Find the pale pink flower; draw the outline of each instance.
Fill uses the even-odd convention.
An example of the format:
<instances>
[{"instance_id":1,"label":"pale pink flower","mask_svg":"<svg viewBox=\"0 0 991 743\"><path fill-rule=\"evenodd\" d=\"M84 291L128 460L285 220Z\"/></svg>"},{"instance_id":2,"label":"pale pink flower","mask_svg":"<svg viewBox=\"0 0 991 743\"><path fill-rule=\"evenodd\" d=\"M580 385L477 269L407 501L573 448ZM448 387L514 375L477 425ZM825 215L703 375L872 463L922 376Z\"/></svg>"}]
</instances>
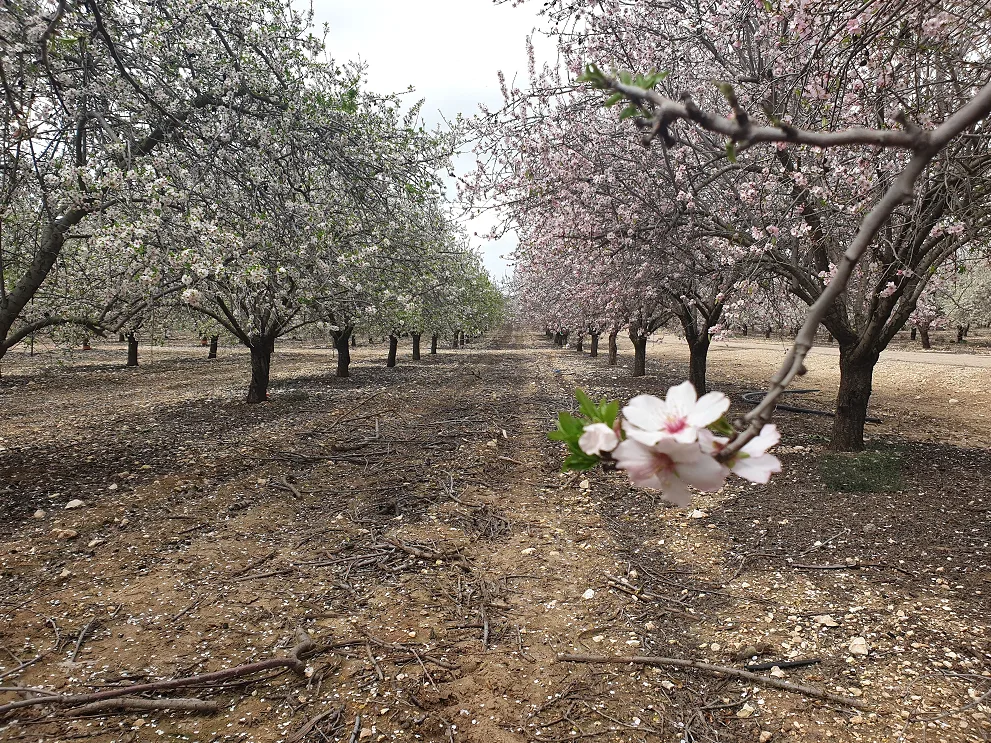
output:
<instances>
[{"instance_id":1,"label":"pale pink flower","mask_svg":"<svg viewBox=\"0 0 991 743\"><path fill-rule=\"evenodd\" d=\"M607 425L603 423L593 423L585 426L578 443L583 452L590 455L599 455L613 450L619 442L617 434Z\"/></svg>"},{"instance_id":2,"label":"pale pink flower","mask_svg":"<svg viewBox=\"0 0 991 743\"><path fill-rule=\"evenodd\" d=\"M681 443L695 442L698 437L698 431L716 421L728 410L731 401L721 392L711 392L698 399L695 389L691 383L687 381L669 389L665 401L650 395L640 395L630 400L623 410L623 428L628 436L650 447L664 438L672 438Z\"/></svg>"},{"instance_id":3,"label":"pale pink flower","mask_svg":"<svg viewBox=\"0 0 991 743\"><path fill-rule=\"evenodd\" d=\"M687 506L692 501L689 485L705 492L720 490L729 471L711 456L703 453L697 442L681 443L671 438L663 438L650 447L634 439L627 439L620 443L613 452L618 468L626 471L635 486L660 490L666 499L680 506Z\"/></svg>"},{"instance_id":4,"label":"pale pink flower","mask_svg":"<svg viewBox=\"0 0 991 743\"><path fill-rule=\"evenodd\" d=\"M780 434L774 424L765 424L758 435L742 447L741 451L732 457L727 464L730 470L738 476L756 483L767 484L772 474L781 472L781 463L777 458L766 451L780 442ZM714 436L709 430L701 430L699 434L699 442L702 451L711 456L715 456L728 442L728 438Z\"/></svg>"}]
</instances>

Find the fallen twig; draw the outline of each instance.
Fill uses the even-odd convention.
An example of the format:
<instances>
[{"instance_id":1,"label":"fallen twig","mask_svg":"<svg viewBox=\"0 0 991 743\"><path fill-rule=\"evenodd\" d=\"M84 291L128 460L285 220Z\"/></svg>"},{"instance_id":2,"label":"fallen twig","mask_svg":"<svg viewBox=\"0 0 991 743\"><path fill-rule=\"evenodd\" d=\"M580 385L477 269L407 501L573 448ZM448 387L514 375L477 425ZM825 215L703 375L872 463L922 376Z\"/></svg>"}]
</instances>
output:
<instances>
[{"instance_id":1,"label":"fallen twig","mask_svg":"<svg viewBox=\"0 0 991 743\"><path fill-rule=\"evenodd\" d=\"M172 698L152 699L137 697L120 697L94 702L74 709L74 715L81 715L131 710L177 710L212 714L220 710L217 702L192 698Z\"/></svg>"},{"instance_id":2,"label":"fallen twig","mask_svg":"<svg viewBox=\"0 0 991 743\"><path fill-rule=\"evenodd\" d=\"M47 654L47 652L42 652L35 657L29 660L23 662L14 668L0 673L0 680L7 678L30 666L44 658Z\"/></svg>"},{"instance_id":3,"label":"fallen twig","mask_svg":"<svg viewBox=\"0 0 991 743\"><path fill-rule=\"evenodd\" d=\"M212 684L277 668L287 668L300 675L304 675L305 665L303 657L317 651L318 647L306 633L299 632L299 641L287 657L269 659L218 671L193 676L121 687L91 693L72 695L52 694L48 696L19 700L0 706L0 716L24 707L49 704L60 707L76 707L102 701L154 691L161 691L205 684Z\"/></svg>"},{"instance_id":4,"label":"fallen twig","mask_svg":"<svg viewBox=\"0 0 991 743\"><path fill-rule=\"evenodd\" d=\"M788 661L774 661L755 664L748 664L744 666L746 670L751 672L771 670L776 667L780 669L795 668L804 667L821 663L821 658L811 658L811 659Z\"/></svg>"},{"instance_id":5,"label":"fallen twig","mask_svg":"<svg viewBox=\"0 0 991 743\"><path fill-rule=\"evenodd\" d=\"M287 738L287 743L299 743L305 739L311 731L329 717L334 716L333 722L337 723L343 713L343 707L333 708L317 715L309 720Z\"/></svg>"},{"instance_id":6,"label":"fallen twig","mask_svg":"<svg viewBox=\"0 0 991 743\"><path fill-rule=\"evenodd\" d=\"M792 683L734 668L709 664L704 662L685 659L645 656L603 656L568 654L561 654L557 656L558 661L600 664L628 664L686 668L743 679L759 684L860 709L869 709L869 705L863 700L830 693L816 687Z\"/></svg>"},{"instance_id":7,"label":"fallen twig","mask_svg":"<svg viewBox=\"0 0 991 743\"><path fill-rule=\"evenodd\" d=\"M73 651L70 658L70 662L75 662L82 645L87 635L92 628L99 621L95 616L79 631Z\"/></svg>"}]
</instances>

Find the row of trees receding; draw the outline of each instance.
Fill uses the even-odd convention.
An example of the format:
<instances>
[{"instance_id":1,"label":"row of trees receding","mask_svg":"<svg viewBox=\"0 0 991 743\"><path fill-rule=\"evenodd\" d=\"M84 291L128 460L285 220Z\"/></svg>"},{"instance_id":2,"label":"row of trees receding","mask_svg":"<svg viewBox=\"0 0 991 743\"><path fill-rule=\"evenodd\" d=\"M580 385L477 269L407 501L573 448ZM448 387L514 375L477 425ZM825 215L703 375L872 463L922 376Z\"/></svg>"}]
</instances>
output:
<instances>
[{"instance_id":1,"label":"row of trees receding","mask_svg":"<svg viewBox=\"0 0 991 743\"><path fill-rule=\"evenodd\" d=\"M28 0L4 6L0 27L0 358L17 343L41 333L136 333L153 311L187 310L200 318L204 335L226 332L251 351L250 403L265 399L273 349L278 338L318 323L330 329L339 353L338 375L348 374L347 341L356 330L390 334L478 333L497 321L502 299L446 209L439 173L447 171L456 143L452 134L425 130L417 106L404 106L398 97L365 91L361 67L335 62L311 27L311 17L285 0L265 0L207 5L176 0L69 3Z\"/></svg>"},{"instance_id":2,"label":"row of trees receding","mask_svg":"<svg viewBox=\"0 0 991 743\"><path fill-rule=\"evenodd\" d=\"M792 378L820 321L839 346L841 378L831 444L838 449L861 449L874 366L881 352L907 323L926 330L937 306L963 326L989 320L989 229L991 222L991 137L986 116L991 100L991 16L978 0L885 2L841 0L756 3L743 0L672 7L658 0L606 0L593 5L552 0L542 10L555 29L560 64L532 65L529 90L505 90L506 106L479 121L480 165L463 192L477 204L494 205L521 238L516 274L523 313L552 329L594 334L628 332L635 348L634 373L643 374L647 338L663 326L678 325L690 348L690 381L704 391L709 343L732 327L802 327L805 315L815 313L815 322L802 332L781 378Z\"/></svg>"}]
</instances>

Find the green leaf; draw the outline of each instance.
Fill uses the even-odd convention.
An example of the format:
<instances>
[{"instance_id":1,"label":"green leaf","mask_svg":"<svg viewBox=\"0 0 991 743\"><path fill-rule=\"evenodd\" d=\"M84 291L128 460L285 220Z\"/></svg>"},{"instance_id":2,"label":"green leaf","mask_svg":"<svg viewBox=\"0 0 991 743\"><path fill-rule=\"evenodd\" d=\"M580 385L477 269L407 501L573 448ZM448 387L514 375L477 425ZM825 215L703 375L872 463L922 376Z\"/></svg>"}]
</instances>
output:
<instances>
[{"instance_id":1,"label":"green leaf","mask_svg":"<svg viewBox=\"0 0 991 743\"><path fill-rule=\"evenodd\" d=\"M708 426L709 430L717 434L729 437L731 437L735 434L735 430L725 416L721 416L718 420Z\"/></svg>"},{"instance_id":2,"label":"green leaf","mask_svg":"<svg viewBox=\"0 0 991 743\"><path fill-rule=\"evenodd\" d=\"M621 122L622 121L632 117L638 115L639 111L637 107L633 105L628 105L621 113L619 118Z\"/></svg>"},{"instance_id":3,"label":"green leaf","mask_svg":"<svg viewBox=\"0 0 991 743\"><path fill-rule=\"evenodd\" d=\"M600 405L600 420L611 427L613 427L619 412L619 401L615 401L605 402L604 400L602 405Z\"/></svg>"},{"instance_id":4,"label":"green leaf","mask_svg":"<svg viewBox=\"0 0 991 743\"><path fill-rule=\"evenodd\" d=\"M727 157L730 163L737 164L737 154L735 144L730 141L726 141L726 151Z\"/></svg>"},{"instance_id":5,"label":"green leaf","mask_svg":"<svg viewBox=\"0 0 991 743\"><path fill-rule=\"evenodd\" d=\"M587 471L595 467L600 461L598 457L587 455L583 453L572 453L562 462L562 471L567 471L571 470L578 471Z\"/></svg>"},{"instance_id":6,"label":"green leaf","mask_svg":"<svg viewBox=\"0 0 991 743\"><path fill-rule=\"evenodd\" d=\"M576 440L580 436L584 429L584 422L576 418L566 411L559 412L559 426L561 430L569 434L573 435Z\"/></svg>"},{"instance_id":7,"label":"green leaf","mask_svg":"<svg viewBox=\"0 0 991 743\"><path fill-rule=\"evenodd\" d=\"M584 391L578 387L575 391L575 395L578 402L580 411L584 416L592 421L597 421L597 407Z\"/></svg>"},{"instance_id":8,"label":"green leaf","mask_svg":"<svg viewBox=\"0 0 991 743\"><path fill-rule=\"evenodd\" d=\"M624 94L618 92L613 94L607 98L604 104L605 107L611 107L615 105L621 101L625 99Z\"/></svg>"}]
</instances>

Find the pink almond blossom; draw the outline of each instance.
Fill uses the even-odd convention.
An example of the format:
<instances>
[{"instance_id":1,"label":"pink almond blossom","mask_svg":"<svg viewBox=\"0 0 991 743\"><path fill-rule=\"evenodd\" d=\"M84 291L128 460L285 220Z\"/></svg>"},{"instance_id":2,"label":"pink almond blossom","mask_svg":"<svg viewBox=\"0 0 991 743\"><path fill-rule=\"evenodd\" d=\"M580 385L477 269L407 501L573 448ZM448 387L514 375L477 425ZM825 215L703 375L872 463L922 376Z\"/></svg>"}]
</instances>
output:
<instances>
[{"instance_id":1,"label":"pink almond blossom","mask_svg":"<svg viewBox=\"0 0 991 743\"><path fill-rule=\"evenodd\" d=\"M765 424L758 436L750 441L727 463L730 470L738 476L756 483L765 484L769 481L772 474L781 472L782 468L779 458L765 452L780 442L780 434L774 424ZM729 439L715 436L706 429L699 433L699 443L703 452L713 457L728 443Z\"/></svg>"},{"instance_id":2,"label":"pink almond blossom","mask_svg":"<svg viewBox=\"0 0 991 743\"><path fill-rule=\"evenodd\" d=\"M703 453L697 442L681 443L670 437L660 438L656 444L648 446L635 439L629 438L620 443L613 452L618 468L626 471L635 486L660 490L666 499L680 506L690 505L692 496L688 486L704 491L720 490L729 471L711 456Z\"/></svg>"},{"instance_id":3,"label":"pink almond blossom","mask_svg":"<svg viewBox=\"0 0 991 743\"><path fill-rule=\"evenodd\" d=\"M578 443L583 452L590 455L599 455L614 450L619 442L617 434L607 425L603 423L593 423L585 426Z\"/></svg>"},{"instance_id":4,"label":"pink almond blossom","mask_svg":"<svg viewBox=\"0 0 991 743\"><path fill-rule=\"evenodd\" d=\"M687 381L669 389L665 401L651 395L640 395L631 399L623 409L623 428L627 436L650 447L665 438L672 438L681 443L689 443L697 441L699 431L717 420L728 410L730 402L726 395L720 392L711 392L698 399L694 386Z\"/></svg>"}]
</instances>

